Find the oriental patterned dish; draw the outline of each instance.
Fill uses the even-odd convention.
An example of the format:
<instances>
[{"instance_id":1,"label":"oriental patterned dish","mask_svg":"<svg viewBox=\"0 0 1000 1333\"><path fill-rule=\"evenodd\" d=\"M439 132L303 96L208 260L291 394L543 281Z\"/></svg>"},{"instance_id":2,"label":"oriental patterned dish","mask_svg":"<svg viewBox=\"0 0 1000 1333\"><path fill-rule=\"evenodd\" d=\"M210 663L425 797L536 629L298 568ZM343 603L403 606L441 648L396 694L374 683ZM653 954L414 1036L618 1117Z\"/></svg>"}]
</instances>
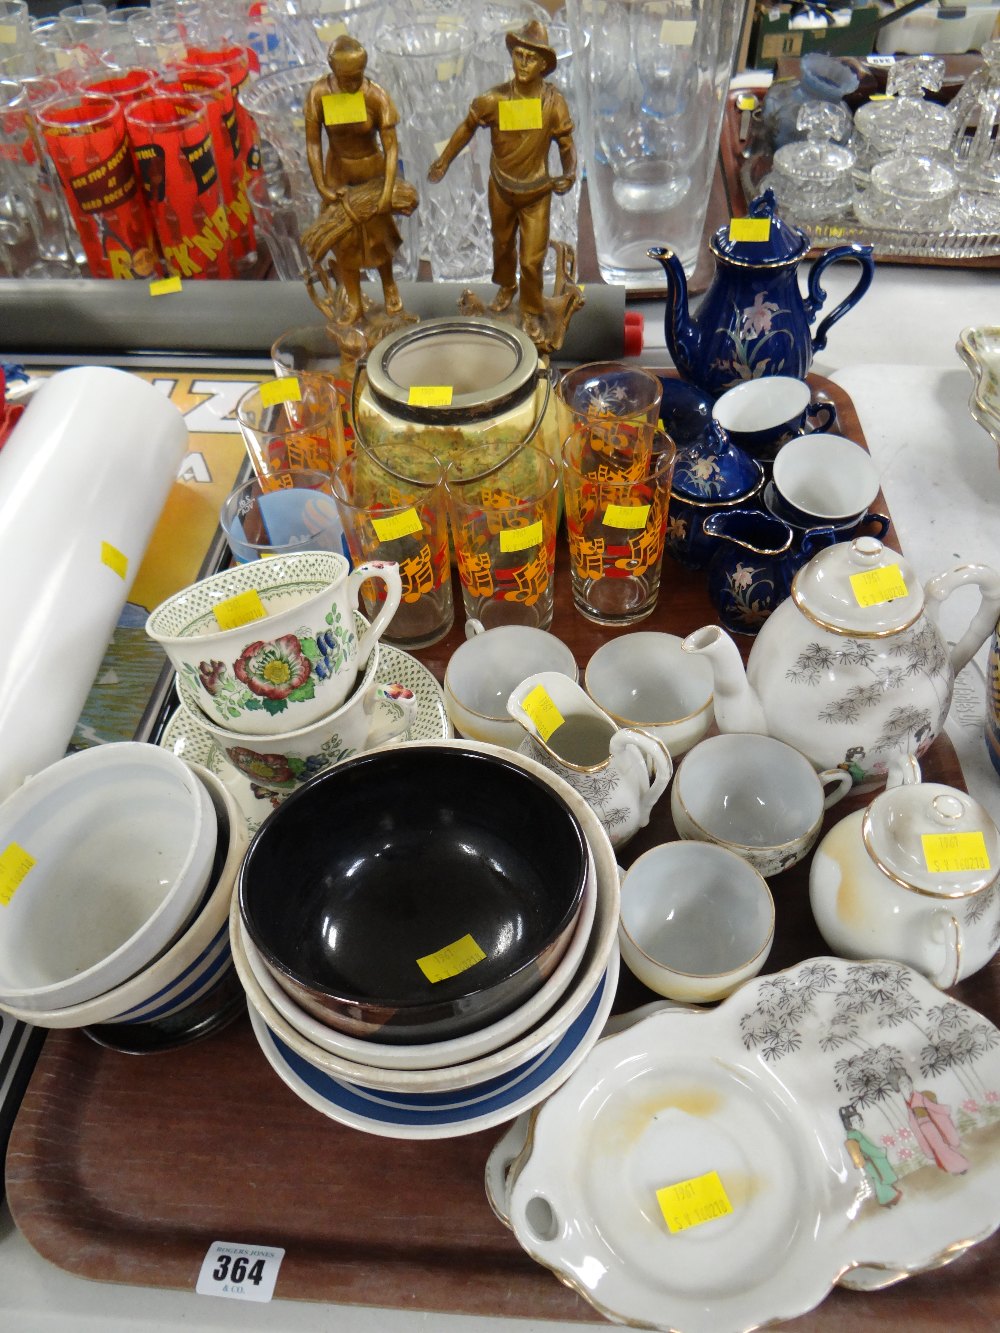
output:
<instances>
[{"instance_id":1,"label":"oriental patterned dish","mask_svg":"<svg viewBox=\"0 0 1000 1333\"><path fill-rule=\"evenodd\" d=\"M836 1282L870 1289L946 1263L1000 1226L1000 1030L901 964L822 958L750 982L711 1013L661 1012L599 1043L572 1077L534 1115L524 1149L509 1171L506 1195L510 1224L524 1248L612 1320L681 1333L730 1333L802 1314L818 1305Z\"/></svg>"}]
</instances>

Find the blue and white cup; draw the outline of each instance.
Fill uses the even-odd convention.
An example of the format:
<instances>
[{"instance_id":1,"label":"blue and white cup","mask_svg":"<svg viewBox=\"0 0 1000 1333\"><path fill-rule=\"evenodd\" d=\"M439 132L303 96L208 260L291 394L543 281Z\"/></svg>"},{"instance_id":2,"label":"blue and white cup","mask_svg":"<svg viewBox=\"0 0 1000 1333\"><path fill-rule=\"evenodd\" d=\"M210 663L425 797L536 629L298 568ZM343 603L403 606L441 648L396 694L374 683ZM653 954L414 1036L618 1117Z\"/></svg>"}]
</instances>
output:
<instances>
[{"instance_id":1,"label":"blue and white cup","mask_svg":"<svg viewBox=\"0 0 1000 1333\"><path fill-rule=\"evenodd\" d=\"M811 386L804 380L789 376L771 375L746 381L726 390L716 401L712 410L713 417L735 443L759 461L770 462L785 444L808 430L826 432L836 424L836 408L832 403L813 399Z\"/></svg>"},{"instance_id":2,"label":"blue and white cup","mask_svg":"<svg viewBox=\"0 0 1000 1333\"><path fill-rule=\"evenodd\" d=\"M771 480L770 500L765 502L772 512L794 527L849 527L860 524L881 489L878 471L866 448L842 437L817 432L788 442L775 457Z\"/></svg>"}]
</instances>

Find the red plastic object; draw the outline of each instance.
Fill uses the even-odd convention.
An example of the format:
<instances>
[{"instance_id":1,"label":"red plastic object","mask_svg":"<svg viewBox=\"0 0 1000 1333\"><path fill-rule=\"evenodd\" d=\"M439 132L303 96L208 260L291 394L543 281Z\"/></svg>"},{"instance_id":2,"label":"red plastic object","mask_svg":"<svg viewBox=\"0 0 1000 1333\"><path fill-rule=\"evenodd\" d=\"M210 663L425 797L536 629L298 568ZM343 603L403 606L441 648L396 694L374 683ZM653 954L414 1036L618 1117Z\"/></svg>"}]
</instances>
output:
<instances>
[{"instance_id":1,"label":"red plastic object","mask_svg":"<svg viewBox=\"0 0 1000 1333\"><path fill-rule=\"evenodd\" d=\"M0 448L4 444L14 426L24 411L25 404L14 404L6 402L6 379L2 368L0 368Z\"/></svg>"}]
</instances>

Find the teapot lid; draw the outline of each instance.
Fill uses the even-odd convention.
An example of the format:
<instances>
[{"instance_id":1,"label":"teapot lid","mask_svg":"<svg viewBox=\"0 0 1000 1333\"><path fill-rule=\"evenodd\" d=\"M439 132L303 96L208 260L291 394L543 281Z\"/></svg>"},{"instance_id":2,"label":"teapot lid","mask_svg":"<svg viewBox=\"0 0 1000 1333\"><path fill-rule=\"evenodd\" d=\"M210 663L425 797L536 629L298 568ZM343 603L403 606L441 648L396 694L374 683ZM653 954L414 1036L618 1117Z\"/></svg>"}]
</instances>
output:
<instances>
[{"instance_id":1,"label":"teapot lid","mask_svg":"<svg viewBox=\"0 0 1000 1333\"><path fill-rule=\"evenodd\" d=\"M918 619L924 608L924 593L912 565L899 554L872 537L860 537L849 543L838 543L822 550L796 572L792 582L791 596L798 609L815 623L833 632L861 637L886 635L904 630Z\"/></svg>"},{"instance_id":2,"label":"teapot lid","mask_svg":"<svg viewBox=\"0 0 1000 1333\"><path fill-rule=\"evenodd\" d=\"M918 782L888 789L875 798L862 817L862 835L866 851L883 873L905 888L933 897L962 898L978 893L993 883L1000 872L1000 833L986 809L966 792L943 784Z\"/></svg>"},{"instance_id":3,"label":"teapot lid","mask_svg":"<svg viewBox=\"0 0 1000 1333\"><path fill-rule=\"evenodd\" d=\"M750 267L778 267L798 260L809 247L809 239L802 230L783 221L777 214L776 198L772 189L768 188L750 203L746 218L735 218L715 232L708 244L718 258ZM764 224L755 229L752 225L754 221ZM751 238L750 234L756 230L762 234Z\"/></svg>"}]
</instances>

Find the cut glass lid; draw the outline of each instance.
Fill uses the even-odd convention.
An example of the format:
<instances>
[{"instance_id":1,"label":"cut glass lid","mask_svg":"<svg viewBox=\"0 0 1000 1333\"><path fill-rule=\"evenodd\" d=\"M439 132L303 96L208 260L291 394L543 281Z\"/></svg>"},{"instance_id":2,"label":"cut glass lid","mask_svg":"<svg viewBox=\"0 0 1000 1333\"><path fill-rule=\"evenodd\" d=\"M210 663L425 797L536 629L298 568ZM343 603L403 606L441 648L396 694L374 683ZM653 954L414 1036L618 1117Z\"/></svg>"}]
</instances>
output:
<instances>
[{"instance_id":1,"label":"cut glass lid","mask_svg":"<svg viewBox=\"0 0 1000 1333\"><path fill-rule=\"evenodd\" d=\"M862 834L866 850L882 871L902 886L927 895L950 898L967 897L990 886L1000 870L1000 835L989 813L971 796L955 788L935 783L916 783L888 789L874 800L862 820Z\"/></svg>"},{"instance_id":2,"label":"cut glass lid","mask_svg":"<svg viewBox=\"0 0 1000 1333\"><path fill-rule=\"evenodd\" d=\"M924 594L912 565L899 554L872 537L860 537L849 543L838 543L821 551L797 572L793 580L791 596L797 607L816 623L835 632L863 637L888 635L906 628L918 618L924 608Z\"/></svg>"},{"instance_id":3,"label":"cut glass lid","mask_svg":"<svg viewBox=\"0 0 1000 1333\"><path fill-rule=\"evenodd\" d=\"M806 139L784 145L774 153L774 168L791 181L833 183L849 174L854 162L854 152L834 141L845 133L850 123L849 113L840 105L814 101L802 105L796 120L797 128L806 132Z\"/></svg>"}]
</instances>

